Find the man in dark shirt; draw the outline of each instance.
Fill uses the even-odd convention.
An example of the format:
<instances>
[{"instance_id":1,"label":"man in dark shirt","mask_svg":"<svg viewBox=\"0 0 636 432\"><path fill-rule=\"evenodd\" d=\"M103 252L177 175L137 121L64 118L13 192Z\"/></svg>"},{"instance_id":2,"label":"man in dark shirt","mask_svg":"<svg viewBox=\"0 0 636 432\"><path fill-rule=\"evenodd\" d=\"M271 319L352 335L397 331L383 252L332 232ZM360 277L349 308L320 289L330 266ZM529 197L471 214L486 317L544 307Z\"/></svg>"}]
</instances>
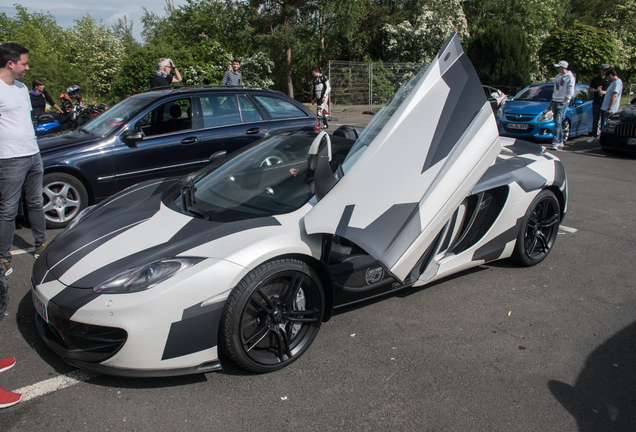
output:
<instances>
[{"instance_id":1,"label":"man in dark shirt","mask_svg":"<svg viewBox=\"0 0 636 432\"><path fill-rule=\"evenodd\" d=\"M182 78L178 70L171 59L164 58L160 58L157 63L157 70L155 75L151 78L150 83L150 88L171 86L171 84L180 82ZM170 76L170 69L174 69L174 76Z\"/></svg>"},{"instance_id":2,"label":"man in dark shirt","mask_svg":"<svg viewBox=\"0 0 636 432\"><path fill-rule=\"evenodd\" d=\"M604 97L601 91L606 91L610 83L606 76L606 72L609 68L609 64L602 64L600 67L600 75L595 77L591 82L588 89L588 93L594 95L593 106L593 137L586 142L596 142L600 133L601 127L601 108Z\"/></svg>"}]
</instances>

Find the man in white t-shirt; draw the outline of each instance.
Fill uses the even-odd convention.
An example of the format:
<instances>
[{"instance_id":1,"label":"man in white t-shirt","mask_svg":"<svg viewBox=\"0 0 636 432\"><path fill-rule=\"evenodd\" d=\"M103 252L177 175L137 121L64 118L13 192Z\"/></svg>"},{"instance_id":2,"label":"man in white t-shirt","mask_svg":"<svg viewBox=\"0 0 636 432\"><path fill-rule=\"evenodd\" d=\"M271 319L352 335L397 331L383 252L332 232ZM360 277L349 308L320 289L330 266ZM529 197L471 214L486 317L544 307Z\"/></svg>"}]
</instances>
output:
<instances>
[{"instance_id":1,"label":"man in white t-shirt","mask_svg":"<svg viewBox=\"0 0 636 432\"><path fill-rule=\"evenodd\" d=\"M606 77L610 84L606 91L601 93L605 94L601 108L601 123L603 129L606 119L612 114L617 112L620 107L620 101L623 89L623 82L617 75L616 71L611 68L606 71Z\"/></svg>"},{"instance_id":2,"label":"man in white t-shirt","mask_svg":"<svg viewBox=\"0 0 636 432\"><path fill-rule=\"evenodd\" d=\"M3 43L0 47L0 263L4 268L6 276L12 273L10 248L12 244L15 230L15 221L21 196L24 190L29 219L35 242L35 256L39 255L47 246L42 194L43 167L31 117L31 103L28 88L18 80L23 78L28 70L28 50L20 45L13 43Z\"/></svg>"},{"instance_id":3,"label":"man in white t-shirt","mask_svg":"<svg viewBox=\"0 0 636 432\"><path fill-rule=\"evenodd\" d=\"M571 71L567 70L569 66L567 61L562 60L553 66L557 67L558 74L554 80L554 88L552 98L544 113L546 113L552 108L554 123L554 128L552 144L552 149L559 150L563 147L563 143L568 137L564 135L562 125L568 106L574 95L576 80Z\"/></svg>"}]
</instances>

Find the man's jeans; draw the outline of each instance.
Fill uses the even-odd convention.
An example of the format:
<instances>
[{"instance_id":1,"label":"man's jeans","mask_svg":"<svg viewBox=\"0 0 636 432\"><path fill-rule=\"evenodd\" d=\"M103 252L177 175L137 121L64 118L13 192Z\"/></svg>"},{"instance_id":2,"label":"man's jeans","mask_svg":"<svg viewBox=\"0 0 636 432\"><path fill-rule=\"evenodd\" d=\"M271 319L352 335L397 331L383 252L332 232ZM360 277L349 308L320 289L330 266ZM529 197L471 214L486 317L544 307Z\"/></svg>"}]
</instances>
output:
<instances>
[{"instance_id":1,"label":"man's jeans","mask_svg":"<svg viewBox=\"0 0 636 432\"><path fill-rule=\"evenodd\" d=\"M552 102L552 109L554 121L554 131L552 143L552 147L558 144L563 144L564 140L562 125L565 114L567 108L567 104L560 102Z\"/></svg>"},{"instance_id":2,"label":"man's jeans","mask_svg":"<svg viewBox=\"0 0 636 432\"><path fill-rule=\"evenodd\" d=\"M46 233L42 194L43 166L39 152L35 155L8 159L0 159L0 258L11 260L10 250L13 240L15 229L15 219L18 213L18 207L23 190L28 211L29 219L36 246L42 245L46 240Z\"/></svg>"},{"instance_id":3,"label":"man's jeans","mask_svg":"<svg viewBox=\"0 0 636 432\"><path fill-rule=\"evenodd\" d=\"M599 137L602 130L602 126L603 124L601 121L601 104L593 104L593 135L596 139L597 138Z\"/></svg>"}]
</instances>

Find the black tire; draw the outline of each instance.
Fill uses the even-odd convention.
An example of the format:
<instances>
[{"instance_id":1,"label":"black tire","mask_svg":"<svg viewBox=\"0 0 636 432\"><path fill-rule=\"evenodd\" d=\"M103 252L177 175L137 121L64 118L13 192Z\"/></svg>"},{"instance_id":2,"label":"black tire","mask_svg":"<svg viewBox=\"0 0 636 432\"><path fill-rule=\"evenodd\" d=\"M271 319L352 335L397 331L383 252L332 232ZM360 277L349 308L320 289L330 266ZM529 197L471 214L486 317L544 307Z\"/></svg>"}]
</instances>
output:
<instances>
[{"instance_id":1,"label":"black tire","mask_svg":"<svg viewBox=\"0 0 636 432\"><path fill-rule=\"evenodd\" d=\"M309 347L318 333L324 313L324 293L319 277L306 263L293 259L282 259L268 262L255 269L245 276L229 295L221 317L219 332L219 348L230 358L240 366L252 372L259 373L271 372L283 368L298 359Z\"/></svg>"},{"instance_id":2,"label":"black tire","mask_svg":"<svg viewBox=\"0 0 636 432\"><path fill-rule=\"evenodd\" d=\"M43 181L43 204L46 223L46 227L50 229L57 229L64 228L88 205L88 196L87 191L82 182L71 175L64 173L52 173L44 175Z\"/></svg>"},{"instance_id":3,"label":"black tire","mask_svg":"<svg viewBox=\"0 0 636 432\"><path fill-rule=\"evenodd\" d=\"M533 266L544 260L548 255L552 249L558 235L561 214L559 202L553 192L546 190L542 190L534 199L528 209L522 221L512 259L523 266Z\"/></svg>"},{"instance_id":4,"label":"black tire","mask_svg":"<svg viewBox=\"0 0 636 432\"><path fill-rule=\"evenodd\" d=\"M563 143L567 142L569 138L571 128L571 124L569 119L565 118L562 123L563 141Z\"/></svg>"}]
</instances>

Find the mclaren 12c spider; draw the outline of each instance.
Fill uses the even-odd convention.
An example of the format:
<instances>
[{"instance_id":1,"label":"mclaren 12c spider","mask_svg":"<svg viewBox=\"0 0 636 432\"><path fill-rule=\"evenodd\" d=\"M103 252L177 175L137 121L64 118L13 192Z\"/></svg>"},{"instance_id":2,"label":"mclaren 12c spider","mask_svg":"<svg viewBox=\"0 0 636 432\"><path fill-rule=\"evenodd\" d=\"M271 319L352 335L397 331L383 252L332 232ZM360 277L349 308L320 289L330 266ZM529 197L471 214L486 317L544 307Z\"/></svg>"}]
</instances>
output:
<instances>
[{"instance_id":1,"label":"mclaren 12c spider","mask_svg":"<svg viewBox=\"0 0 636 432\"><path fill-rule=\"evenodd\" d=\"M538 264L550 253L566 210L567 188L565 171L558 158L534 144L498 136L496 121L478 78L456 35L450 37L433 62L410 80L359 136L352 128L339 129L331 136L323 132L288 132L272 136L215 161L207 167L186 177L150 181L133 186L86 210L35 261L32 278L38 330L45 342L69 364L111 375L130 376L164 376L207 372L221 368L220 352L245 369L258 373L273 371L289 365L309 349L321 326L337 308L407 287L420 286L486 262L510 258L525 266Z\"/></svg>"}]
</instances>

